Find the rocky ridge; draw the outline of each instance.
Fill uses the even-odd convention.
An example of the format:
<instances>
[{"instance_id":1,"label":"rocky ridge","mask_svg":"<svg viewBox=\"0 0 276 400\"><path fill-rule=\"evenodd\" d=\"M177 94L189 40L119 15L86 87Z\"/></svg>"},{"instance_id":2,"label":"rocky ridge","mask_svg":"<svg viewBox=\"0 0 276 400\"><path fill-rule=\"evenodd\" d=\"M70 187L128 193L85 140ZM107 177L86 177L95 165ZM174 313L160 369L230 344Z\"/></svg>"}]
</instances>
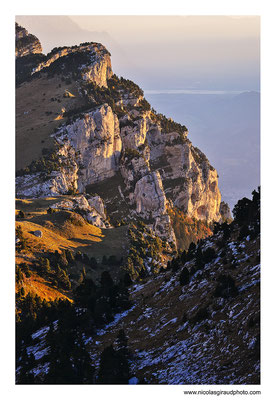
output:
<instances>
[{"instance_id":1,"label":"rocky ridge","mask_svg":"<svg viewBox=\"0 0 276 400\"><path fill-rule=\"evenodd\" d=\"M42 48L41 44L39 40L35 35L29 34L27 30L16 23L16 39L15 56L17 57L21 57L26 56L32 54L42 53Z\"/></svg>"},{"instance_id":2,"label":"rocky ridge","mask_svg":"<svg viewBox=\"0 0 276 400\"><path fill-rule=\"evenodd\" d=\"M81 72L82 79L87 82L93 82L100 86L107 86L107 80L113 75L111 67L110 54L103 45L96 43L89 43L85 44L82 44L78 46L57 48L52 50L47 56L46 60L40 63L32 70L31 75L49 68L55 61L70 62L70 57L75 53L80 53L87 56L85 60L81 60L85 63L79 65L78 67Z\"/></svg>"},{"instance_id":3,"label":"rocky ridge","mask_svg":"<svg viewBox=\"0 0 276 400\"><path fill-rule=\"evenodd\" d=\"M47 60L40 63L32 70L33 79L39 79L41 73L60 74L66 79L75 79L79 86L79 96L85 99L87 106L82 110L71 110L66 121L52 134L57 146L56 155L58 161L52 171L46 173L42 170L34 173L21 173L17 180L17 197L43 197L74 192L93 192L102 184L100 194L104 201L111 219L126 219L141 218L163 239L175 244L175 238L169 214L170 207L177 207L189 216L207 222L222 221L222 216L220 212L221 196L218 186L218 173L210 164L205 155L190 142L187 129L153 110L144 98L141 89L132 82L116 77L112 72L109 52L101 45L93 43L67 48L55 49L47 56ZM107 193L107 187L111 181L114 187L111 197ZM112 206L117 203L116 209ZM74 68L69 67L74 64Z\"/></svg>"}]
</instances>

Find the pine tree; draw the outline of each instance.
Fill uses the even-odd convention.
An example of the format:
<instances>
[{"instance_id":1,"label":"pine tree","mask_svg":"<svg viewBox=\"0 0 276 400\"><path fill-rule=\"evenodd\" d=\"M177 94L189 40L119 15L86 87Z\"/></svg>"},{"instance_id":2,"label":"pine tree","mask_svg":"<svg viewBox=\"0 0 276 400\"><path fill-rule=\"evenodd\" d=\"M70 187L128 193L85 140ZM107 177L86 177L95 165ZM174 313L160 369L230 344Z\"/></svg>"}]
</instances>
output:
<instances>
[{"instance_id":1,"label":"pine tree","mask_svg":"<svg viewBox=\"0 0 276 400\"><path fill-rule=\"evenodd\" d=\"M181 272L180 275L180 285L183 285L181 286L188 284L190 280L190 276L189 271L187 268L188 267L184 267Z\"/></svg>"},{"instance_id":2,"label":"pine tree","mask_svg":"<svg viewBox=\"0 0 276 400\"><path fill-rule=\"evenodd\" d=\"M112 345L103 350L100 360L100 366L99 370L97 383L104 384L127 384L130 378L130 373L129 362L126 356L120 351L115 351Z\"/></svg>"},{"instance_id":3,"label":"pine tree","mask_svg":"<svg viewBox=\"0 0 276 400\"><path fill-rule=\"evenodd\" d=\"M186 256L187 252L184 250L181 255L181 261L184 265L186 261Z\"/></svg>"},{"instance_id":4,"label":"pine tree","mask_svg":"<svg viewBox=\"0 0 276 400\"><path fill-rule=\"evenodd\" d=\"M125 286L127 287L131 285L132 283L132 281L130 277L129 273L125 273L123 280Z\"/></svg>"},{"instance_id":5,"label":"pine tree","mask_svg":"<svg viewBox=\"0 0 276 400\"><path fill-rule=\"evenodd\" d=\"M23 219L25 218L25 214L21 209L18 213L18 218Z\"/></svg>"},{"instance_id":6,"label":"pine tree","mask_svg":"<svg viewBox=\"0 0 276 400\"><path fill-rule=\"evenodd\" d=\"M103 271L102 275L101 273L101 278L100 283L101 281L101 286L104 288L111 288L114 284L113 280L109 272L107 271Z\"/></svg>"}]
</instances>

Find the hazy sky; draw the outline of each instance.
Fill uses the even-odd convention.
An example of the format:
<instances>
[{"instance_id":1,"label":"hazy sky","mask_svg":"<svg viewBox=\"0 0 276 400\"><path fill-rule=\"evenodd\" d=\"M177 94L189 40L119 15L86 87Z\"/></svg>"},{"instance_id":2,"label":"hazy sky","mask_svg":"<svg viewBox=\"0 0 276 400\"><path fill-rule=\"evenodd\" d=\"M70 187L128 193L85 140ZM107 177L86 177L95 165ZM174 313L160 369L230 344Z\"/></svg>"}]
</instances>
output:
<instances>
[{"instance_id":1,"label":"hazy sky","mask_svg":"<svg viewBox=\"0 0 276 400\"><path fill-rule=\"evenodd\" d=\"M113 71L117 74L133 80L144 89L183 89L188 88L242 90L259 90L259 63L260 17L200 16L42 16L19 16L15 19L30 31L38 36L42 43L43 51L47 53L55 46L78 44L82 41L101 41L112 54L112 61Z\"/></svg>"}]
</instances>

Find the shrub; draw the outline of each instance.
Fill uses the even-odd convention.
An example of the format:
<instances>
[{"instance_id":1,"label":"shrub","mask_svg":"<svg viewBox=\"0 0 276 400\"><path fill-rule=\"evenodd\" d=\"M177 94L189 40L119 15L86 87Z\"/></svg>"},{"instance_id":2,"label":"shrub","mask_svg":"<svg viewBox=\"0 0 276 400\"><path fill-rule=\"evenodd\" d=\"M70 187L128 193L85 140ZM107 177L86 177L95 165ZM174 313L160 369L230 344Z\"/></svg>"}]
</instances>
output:
<instances>
[{"instance_id":1,"label":"shrub","mask_svg":"<svg viewBox=\"0 0 276 400\"><path fill-rule=\"evenodd\" d=\"M23 281L24 279L21 269L19 266L16 266L16 283L19 283Z\"/></svg>"},{"instance_id":2,"label":"shrub","mask_svg":"<svg viewBox=\"0 0 276 400\"><path fill-rule=\"evenodd\" d=\"M113 286L114 284L113 280L109 272L107 271L103 271L103 273L101 275L101 281L100 279L101 285L102 287L109 288Z\"/></svg>"},{"instance_id":3,"label":"shrub","mask_svg":"<svg viewBox=\"0 0 276 400\"><path fill-rule=\"evenodd\" d=\"M260 187L258 187L258 191L253 190L252 195L252 200L249 200L249 199L245 197L237 202L238 203L234 206L233 213L235 222L240 226L244 225L248 225L253 222L255 225L260 219Z\"/></svg>"},{"instance_id":4,"label":"shrub","mask_svg":"<svg viewBox=\"0 0 276 400\"><path fill-rule=\"evenodd\" d=\"M131 285L132 283L131 277L130 277L129 273L125 273L123 280L125 286L127 287Z\"/></svg>"},{"instance_id":5,"label":"shrub","mask_svg":"<svg viewBox=\"0 0 276 400\"><path fill-rule=\"evenodd\" d=\"M25 274L26 278L28 278L32 275L31 274L30 270L27 264L26 263L22 263L20 267L21 267L22 272Z\"/></svg>"},{"instance_id":6,"label":"shrub","mask_svg":"<svg viewBox=\"0 0 276 400\"><path fill-rule=\"evenodd\" d=\"M220 275L218 278L218 282L214 292L214 297L220 297L227 298L236 296L238 294L238 290L236 287L234 279L229 275Z\"/></svg>"},{"instance_id":7,"label":"shrub","mask_svg":"<svg viewBox=\"0 0 276 400\"><path fill-rule=\"evenodd\" d=\"M188 267L184 267L181 272L180 275L179 281L180 279L180 285L187 285L189 283L190 279L190 274L188 269L186 268Z\"/></svg>"},{"instance_id":8,"label":"shrub","mask_svg":"<svg viewBox=\"0 0 276 400\"><path fill-rule=\"evenodd\" d=\"M90 262L91 267L96 268L97 268L98 264L96 258L95 257L91 257Z\"/></svg>"},{"instance_id":9,"label":"shrub","mask_svg":"<svg viewBox=\"0 0 276 400\"><path fill-rule=\"evenodd\" d=\"M69 264L74 263L75 259L73 253L70 249L65 249L65 255L67 260Z\"/></svg>"},{"instance_id":10,"label":"shrub","mask_svg":"<svg viewBox=\"0 0 276 400\"><path fill-rule=\"evenodd\" d=\"M51 172L60 170L62 164L57 153L58 149L56 146L55 149L51 150L48 151L48 153L44 153L43 157L37 160L32 161L30 165L27 167L16 172L17 177L18 176L22 176L26 174L41 172L46 172L44 173L50 174Z\"/></svg>"},{"instance_id":11,"label":"shrub","mask_svg":"<svg viewBox=\"0 0 276 400\"><path fill-rule=\"evenodd\" d=\"M198 249L197 253L196 254L196 263L195 263L197 270L202 269L204 267L205 263L203 255L201 249Z\"/></svg>"},{"instance_id":12,"label":"shrub","mask_svg":"<svg viewBox=\"0 0 276 400\"><path fill-rule=\"evenodd\" d=\"M126 148L124 151L124 157L130 159L137 158L141 157L140 153L136 150L134 149Z\"/></svg>"},{"instance_id":13,"label":"shrub","mask_svg":"<svg viewBox=\"0 0 276 400\"><path fill-rule=\"evenodd\" d=\"M112 345L103 350L100 359L100 366L98 376L97 383L104 384L127 384L130 377L130 373L129 364L128 360L125 354L119 351L114 350Z\"/></svg>"},{"instance_id":14,"label":"shrub","mask_svg":"<svg viewBox=\"0 0 276 400\"><path fill-rule=\"evenodd\" d=\"M25 214L21 209L18 213L18 218L23 219L25 218Z\"/></svg>"},{"instance_id":15,"label":"shrub","mask_svg":"<svg viewBox=\"0 0 276 400\"><path fill-rule=\"evenodd\" d=\"M216 253L214 249L210 247L208 248L204 251L202 255L204 263L208 263L212 261L216 256Z\"/></svg>"},{"instance_id":16,"label":"shrub","mask_svg":"<svg viewBox=\"0 0 276 400\"><path fill-rule=\"evenodd\" d=\"M41 259L41 263L40 265L41 271L42 273L46 273L47 274L51 272L50 262L48 258L47 259L46 257Z\"/></svg>"},{"instance_id":17,"label":"shrub","mask_svg":"<svg viewBox=\"0 0 276 400\"><path fill-rule=\"evenodd\" d=\"M187 131L187 130L186 126L180 124L175 122L172 120L167 118L165 115L161 114L157 114L157 118L158 120L161 124L162 131L163 131L166 133L175 132L179 132L177 133L181 134Z\"/></svg>"},{"instance_id":18,"label":"shrub","mask_svg":"<svg viewBox=\"0 0 276 400\"><path fill-rule=\"evenodd\" d=\"M250 234L250 233L249 229L247 225L243 225L240 230L238 238L238 240L242 240Z\"/></svg>"},{"instance_id":19,"label":"shrub","mask_svg":"<svg viewBox=\"0 0 276 400\"><path fill-rule=\"evenodd\" d=\"M79 251L77 251L75 257L76 261L82 261L83 259L83 253L82 253Z\"/></svg>"},{"instance_id":20,"label":"shrub","mask_svg":"<svg viewBox=\"0 0 276 400\"><path fill-rule=\"evenodd\" d=\"M151 107L147 100L143 98L143 100L142 98L139 102L139 108L143 111L148 111L152 108Z\"/></svg>"}]
</instances>

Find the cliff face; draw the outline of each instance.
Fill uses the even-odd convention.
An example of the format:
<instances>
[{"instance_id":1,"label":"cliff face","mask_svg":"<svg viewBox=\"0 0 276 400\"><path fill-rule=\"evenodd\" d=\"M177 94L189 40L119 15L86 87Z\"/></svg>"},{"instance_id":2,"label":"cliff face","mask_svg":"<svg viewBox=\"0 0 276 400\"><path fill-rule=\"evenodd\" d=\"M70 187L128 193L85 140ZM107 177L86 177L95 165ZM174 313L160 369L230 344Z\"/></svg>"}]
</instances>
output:
<instances>
[{"instance_id":1,"label":"cliff face","mask_svg":"<svg viewBox=\"0 0 276 400\"><path fill-rule=\"evenodd\" d=\"M16 178L17 196L22 197L31 197L29 198L54 196L59 194L66 193L77 189L78 168L76 153L69 143L65 143L56 150L56 170L52 171L51 173L39 172L22 176Z\"/></svg>"},{"instance_id":2,"label":"cliff face","mask_svg":"<svg viewBox=\"0 0 276 400\"><path fill-rule=\"evenodd\" d=\"M29 34L27 30L16 23L16 44L15 53L16 57L22 57L31 54L41 53L42 51L42 47L40 42L37 37L31 34Z\"/></svg>"},{"instance_id":3,"label":"cliff face","mask_svg":"<svg viewBox=\"0 0 276 400\"><path fill-rule=\"evenodd\" d=\"M58 49L53 49L51 53L47 56L46 60L40 63L33 69L31 74L42 71L47 71L48 68L55 63L55 66L59 67L63 62L70 63L70 59L74 61L74 55L76 56L81 55L80 63L76 66L83 80L87 82L93 82L99 86L107 86L107 80L113 75L111 65L110 54L105 47L97 43L90 43L88 44L83 44L79 46L65 47Z\"/></svg>"},{"instance_id":4,"label":"cliff face","mask_svg":"<svg viewBox=\"0 0 276 400\"><path fill-rule=\"evenodd\" d=\"M67 142L79 153L78 162L80 170L78 176L78 187L79 191L83 191L87 185L92 184L113 176L118 169L119 159L122 147L118 119L109 106L106 104L86 114L71 124L67 125L58 132L55 137L62 146Z\"/></svg>"},{"instance_id":5,"label":"cliff face","mask_svg":"<svg viewBox=\"0 0 276 400\"><path fill-rule=\"evenodd\" d=\"M218 175L205 156L199 149L195 148L187 137L187 129L153 110L144 98L141 89L132 82L112 75L110 56L106 49L100 44L91 43L53 50L44 61L37 65L32 72L33 79L40 79L40 73L46 73L76 80L79 88L78 96L86 103L84 110L72 109L69 117L52 135L57 145L58 166L50 174L43 171L34 174L29 172L17 178L17 194L21 197L40 197L67 193L71 190L80 192L101 190L101 195L106 203L110 216L123 219L141 218L163 239L175 245L175 238L168 211L173 207L177 207L189 216L208 222L223 220L220 211L221 197L218 185ZM109 189L110 183L114 188L111 193Z\"/></svg>"}]
</instances>

